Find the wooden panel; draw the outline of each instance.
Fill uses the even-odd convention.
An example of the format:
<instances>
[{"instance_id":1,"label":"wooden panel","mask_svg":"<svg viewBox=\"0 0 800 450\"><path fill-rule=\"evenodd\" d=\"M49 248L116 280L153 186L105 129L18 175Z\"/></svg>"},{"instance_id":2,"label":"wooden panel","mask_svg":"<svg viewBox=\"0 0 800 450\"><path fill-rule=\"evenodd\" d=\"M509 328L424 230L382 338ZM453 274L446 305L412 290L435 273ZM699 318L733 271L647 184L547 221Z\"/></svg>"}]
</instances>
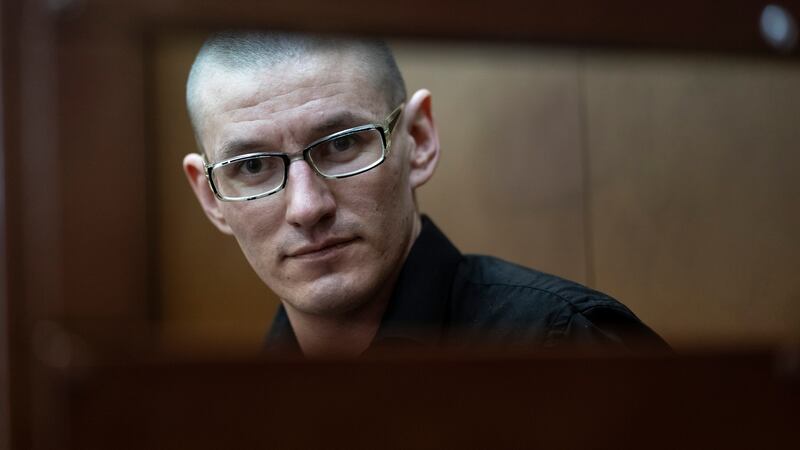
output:
<instances>
[{"instance_id":1,"label":"wooden panel","mask_svg":"<svg viewBox=\"0 0 800 450\"><path fill-rule=\"evenodd\" d=\"M591 196L591 213L597 286L621 297L645 320L674 342L783 340L800 337L800 234L800 186L797 181L800 104L800 65L755 60L668 56L594 55L587 58L586 83Z\"/></svg>"},{"instance_id":2,"label":"wooden panel","mask_svg":"<svg viewBox=\"0 0 800 450\"><path fill-rule=\"evenodd\" d=\"M765 353L741 353L660 359L546 357L537 359L444 360L290 363L250 361L123 364L80 368L80 376L63 384L70 398L68 421L72 439L59 447L79 450L267 448L292 449L326 448L375 449L483 448L488 449L556 448L562 449L791 448L796 446L800 387L796 372L774 371L783 361Z\"/></svg>"},{"instance_id":3,"label":"wooden panel","mask_svg":"<svg viewBox=\"0 0 800 450\"><path fill-rule=\"evenodd\" d=\"M601 2L589 0L564 0L557 2L546 0L513 0L495 1L489 6L481 0L406 0L401 7L361 0L345 0L338 2L321 2L317 0L297 0L289 2L271 2L267 6L262 0L232 0L199 2L192 0L142 0L121 6L119 0L84 0L94 7L87 10L92 21L102 22L109 11L146 19L150 23L197 26L269 26L292 29L311 29L320 31L355 32L417 37L502 40L523 40L546 43L647 48L676 48L694 51L703 50L774 53L760 37L758 25L759 15L767 2L760 0L728 0L724 5L712 1L678 0L645 3L637 0L617 0ZM797 18L800 14L800 4L795 0L779 2ZM800 53L796 48L788 54L797 57Z\"/></svg>"},{"instance_id":4,"label":"wooden panel","mask_svg":"<svg viewBox=\"0 0 800 450\"><path fill-rule=\"evenodd\" d=\"M546 50L520 46L442 45L428 43L415 45L397 45L397 58L406 78L410 93L421 86L430 89L433 95L434 114L439 128L442 150L440 165L433 179L418 191L421 211L430 215L464 252L487 253L580 281L586 281L583 227L582 174L577 67L576 52Z\"/></svg>"},{"instance_id":5,"label":"wooden panel","mask_svg":"<svg viewBox=\"0 0 800 450\"><path fill-rule=\"evenodd\" d=\"M31 353L35 345L33 331L40 319L59 314L62 304L61 220L59 158L55 104L53 23L43 10L43 5L31 2L3 1L3 34L0 40L3 46L3 76L2 121L6 205L5 228L6 257L8 304L1 307L9 313L5 324L8 330L9 362L10 448L27 448L34 445L45 447L61 437L61 427L49 427L50 433L37 435L31 430L52 425L49 414L60 414L60 404L53 395L51 377L42 371Z\"/></svg>"},{"instance_id":6,"label":"wooden panel","mask_svg":"<svg viewBox=\"0 0 800 450\"><path fill-rule=\"evenodd\" d=\"M147 238L148 157L144 130L145 106L141 42L122 26L117 30L75 28L68 22L62 24L57 59L59 70L58 86L60 99L58 105L61 188L58 192L63 219L63 287L67 302L63 315L77 322L91 321L100 324L109 324L114 321L146 320L149 313L148 297Z\"/></svg>"},{"instance_id":7,"label":"wooden panel","mask_svg":"<svg viewBox=\"0 0 800 450\"><path fill-rule=\"evenodd\" d=\"M0 450L6 450L10 448L10 417L9 396L10 360L9 351L10 345L8 327L10 321L8 317L8 277L6 263L6 239L8 235L6 231L6 187L5 148L8 143L4 129L6 122L3 116L8 113L5 101L6 80L4 66L9 63L11 58L6 57L6 49L3 48L0 58L0 256L0 279ZM7 32L6 18L8 15L6 3L0 3L0 43L3 43L14 35Z\"/></svg>"},{"instance_id":8,"label":"wooden panel","mask_svg":"<svg viewBox=\"0 0 800 450\"><path fill-rule=\"evenodd\" d=\"M11 446L10 368L11 364L10 301L9 274L7 264L7 247L6 188L7 179L6 170L6 147L13 142L4 128L9 124L5 117L11 109L6 89L16 89L16 85L7 80L5 66L9 64L16 64L16 52L11 54L8 43L9 39L16 45L16 30L9 31L9 27L12 23L10 14L14 14L14 22L19 22L11 5L3 1L0 5L0 43L3 47L0 53L0 450L8 450Z\"/></svg>"},{"instance_id":9,"label":"wooden panel","mask_svg":"<svg viewBox=\"0 0 800 450\"><path fill-rule=\"evenodd\" d=\"M185 83L191 63L205 36L189 34L163 34L154 42L152 59L155 144L154 161L156 202L155 233L157 253L158 291L161 343L169 347L213 349L231 351L235 348L253 353L258 351L279 302L277 298L260 280L244 258L234 238L222 234L208 221L187 182L181 167L182 159L186 154L197 151L185 106Z\"/></svg>"}]
</instances>

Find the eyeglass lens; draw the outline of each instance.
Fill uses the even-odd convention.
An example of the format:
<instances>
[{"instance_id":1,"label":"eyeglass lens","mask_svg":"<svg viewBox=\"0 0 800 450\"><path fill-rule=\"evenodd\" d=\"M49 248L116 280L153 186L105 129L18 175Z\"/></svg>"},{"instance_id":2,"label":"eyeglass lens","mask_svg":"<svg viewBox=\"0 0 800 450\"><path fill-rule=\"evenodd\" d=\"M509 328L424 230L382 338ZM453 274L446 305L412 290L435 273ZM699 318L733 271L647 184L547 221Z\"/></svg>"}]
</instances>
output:
<instances>
[{"instance_id":1,"label":"eyeglass lens","mask_svg":"<svg viewBox=\"0 0 800 450\"><path fill-rule=\"evenodd\" d=\"M348 134L321 142L310 149L309 158L318 171L326 176L339 176L355 172L369 166L379 160L382 155L382 140L380 132L375 129L369 129Z\"/></svg>"}]
</instances>

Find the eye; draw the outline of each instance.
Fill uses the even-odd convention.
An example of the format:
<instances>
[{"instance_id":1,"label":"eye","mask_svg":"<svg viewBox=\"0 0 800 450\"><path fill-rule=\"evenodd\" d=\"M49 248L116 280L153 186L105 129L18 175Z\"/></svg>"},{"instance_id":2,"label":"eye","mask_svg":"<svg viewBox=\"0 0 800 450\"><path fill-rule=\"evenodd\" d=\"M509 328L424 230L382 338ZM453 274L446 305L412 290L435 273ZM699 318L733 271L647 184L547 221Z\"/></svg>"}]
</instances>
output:
<instances>
[{"instance_id":1,"label":"eye","mask_svg":"<svg viewBox=\"0 0 800 450\"><path fill-rule=\"evenodd\" d=\"M332 150L339 151L339 152L348 150L354 145L355 139L352 135L342 137L338 138L331 141L330 145Z\"/></svg>"},{"instance_id":2,"label":"eye","mask_svg":"<svg viewBox=\"0 0 800 450\"><path fill-rule=\"evenodd\" d=\"M248 174L256 174L260 172L263 168L264 164L261 159L252 159L244 162L241 167L242 171Z\"/></svg>"},{"instance_id":3,"label":"eye","mask_svg":"<svg viewBox=\"0 0 800 450\"><path fill-rule=\"evenodd\" d=\"M255 157L257 158L248 159L232 164L226 172L232 177L245 177L252 180L258 177L271 176L274 172L279 171L280 159L265 157Z\"/></svg>"}]
</instances>

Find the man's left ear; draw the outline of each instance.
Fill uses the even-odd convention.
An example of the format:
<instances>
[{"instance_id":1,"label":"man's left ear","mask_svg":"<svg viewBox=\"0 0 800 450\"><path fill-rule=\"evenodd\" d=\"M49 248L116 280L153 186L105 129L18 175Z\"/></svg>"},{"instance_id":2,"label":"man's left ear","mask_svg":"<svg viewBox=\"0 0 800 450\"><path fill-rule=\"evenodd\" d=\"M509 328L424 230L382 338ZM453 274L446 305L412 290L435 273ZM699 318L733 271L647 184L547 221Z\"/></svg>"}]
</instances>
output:
<instances>
[{"instance_id":1,"label":"man's left ear","mask_svg":"<svg viewBox=\"0 0 800 450\"><path fill-rule=\"evenodd\" d=\"M440 148L438 136L432 115L431 94L428 90L422 89L415 93L406 105L405 116L406 121L405 128L412 140L409 154L410 170L409 174L411 187L415 189L424 184L431 178L438 163Z\"/></svg>"}]
</instances>

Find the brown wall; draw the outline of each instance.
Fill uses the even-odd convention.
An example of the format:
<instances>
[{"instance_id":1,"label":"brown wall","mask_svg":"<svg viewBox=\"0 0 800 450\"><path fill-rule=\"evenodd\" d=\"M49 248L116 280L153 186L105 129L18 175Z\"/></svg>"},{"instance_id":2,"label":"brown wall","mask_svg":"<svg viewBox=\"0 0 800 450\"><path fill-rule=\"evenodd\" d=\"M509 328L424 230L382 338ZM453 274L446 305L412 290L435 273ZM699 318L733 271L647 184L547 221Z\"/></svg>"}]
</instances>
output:
<instances>
[{"instance_id":1,"label":"brown wall","mask_svg":"<svg viewBox=\"0 0 800 450\"><path fill-rule=\"evenodd\" d=\"M455 102L484 97L481 107L494 115L470 118L471 108L440 116L440 125L483 130L510 120L526 131L532 126L552 147L530 147L530 133L495 144L498 134L475 138L481 145L515 157L536 156L565 170L575 161L576 135L580 172L542 170L525 182L541 184L523 191L513 187L520 179L493 177L476 195L477 202L458 210L473 220L456 220L435 207L435 198L458 198L469 186L447 191L447 164L489 164L487 155L456 147L452 129L444 137L446 157L435 181L422 192L423 205L465 250L482 250L481 244L510 259L535 258L534 265L606 288L627 302L668 338L679 341L777 339L797 334L797 288L791 272L797 255L795 189L787 180L796 160L791 118L796 116L797 48L778 55L760 38L756 24L764 2L742 0L726 7L710 1L637 2L626 0L605 4L583 0L494 2L490 11L481 2L410 0L404 6L354 0L347 9L335 2L191 1L135 0L52 2L5 0L0 3L1 138L4 163L3 285L0 347L8 349L8 380L0 380L8 399L0 400L0 429L11 430L0 442L14 448L84 448L69 441L71 417L65 395L87 391L57 388L65 380L91 380L81 368L88 363L125 359L149 348L154 324L161 332L161 343L249 352L257 349L275 303L243 263L233 242L217 235L198 212L176 166L192 143L181 104L183 77L197 40L190 37L163 40L165 30L250 26L369 33L454 40L498 40L692 52L708 51L761 56L764 60L721 60L701 55L691 58L537 50L524 58L496 49L482 51L505 77L521 61L566 75L518 75L561 86L538 90L550 103L532 99L530 116L510 117L505 104L494 104L476 57L452 49L423 68L473 77L478 86L460 86L423 74L424 84L436 82L437 110L445 114L448 94ZM99 416L136 424L125 414L136 400L120 403L122 391L112 387L106 403L87 398ZM718 411L718 397L767 394L770 381L757 376L755 389L731 390L711 381L702 383ZM762 403L737 402L736 417L764 436L775 436L740 411L771 411ZM495 222L525 230L517 243L501 243ZM701 363L730 380L744 372L713 359ZM188 387L192 399L200 398L185 376L170 377L179 390ZM503 200L484 213L472 210L493 197ZM673 418L680 409L654 402L655 408ZM148 398L189 407L176 397L155 395ZM536 242L530 227L544 227L548 239ZM677 374L695 381L699 372L680 366ZM410 75L422 55L402 59ZM575 124L561 126L576 99ZM132 377L138 394L142 372L123 370ZM680 399L680 386L656 392ZM671 380L669 372L653 366L660 376L644 380ZM760 368L781 367L780 360L759 361ZM524 164L507 164L504 169L525 172ZM529 226L522 211L537 210ZM172 414L188 425L192 415ZM263 432L263 420L247 428ZM457 161L455 151L473 152ZM783 2L798 17L798 6Z\"/></svg>"},{"instance_id":2,"label":"brown wall","mask_svg":"<svg viewBox=\"0 0 800 450\"><path fill-rule=\"evenodd\" d=\"M464 252L488 253L588 284L616 296L677 347L709 343L780 342L800 337L800 278L792 275L800 259L798 185L792 181L793 169L800 166L797 148L800 111L800 66L794 63L725 57L654 55L495 45L414 44L397 42L394 46L410 91L423 87L431 89L444 152L436 177L419 192L421 210L431 215ZM222 236L205 220L180 171L180 160L194 145L183 107L183 83L199 39L190 35L168 35L157 41L154 54L157 189L158 283L163 342L167 345L256 351L278 302L249 268L232 238Z\"/></svg>"},{"instance_id":3,"label":"brown wall","mask_svg":"<svg viewBox=\"0 0 800 450\"><path fill-rule=\"evenodd\" d=\"M181 162L185 154L195 151L195 143L185 110L184 87L188 69L201 42L197 36L180 36L168 37L154 48L155 88L154 98L156 118L154 122L157 147L154 152L157 170L156 218L158 287L162 337L165 345L186 346L229 351L232 347L256 351L259 347L277 304L278 300L260 281L245 260L233 238L221 234L206 219L190 189L181 168Z\"/></svg>"}]
</instances>

